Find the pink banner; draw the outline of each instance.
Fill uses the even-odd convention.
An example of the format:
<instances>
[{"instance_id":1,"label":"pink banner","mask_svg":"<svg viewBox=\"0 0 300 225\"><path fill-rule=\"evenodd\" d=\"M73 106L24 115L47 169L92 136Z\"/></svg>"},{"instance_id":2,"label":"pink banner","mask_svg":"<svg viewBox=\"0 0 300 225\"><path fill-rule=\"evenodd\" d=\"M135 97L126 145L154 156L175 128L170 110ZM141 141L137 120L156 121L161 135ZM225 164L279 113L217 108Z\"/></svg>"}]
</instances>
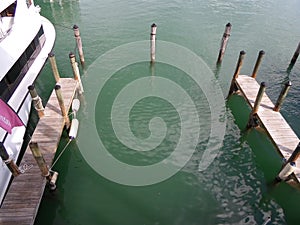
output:
<instances>
[{"instance_id":1,"label":"pink banner","mask_svg":"<svg viewBox=\"0 0 300 225\"><path fill-rule=\"evenodd\" d=\"M0 127L7 131L10 135L11 133L13 128L19 126L23 126L23 124L21 120L15 112L1 99L0 100Z\"/></svg>"}]
</instances>

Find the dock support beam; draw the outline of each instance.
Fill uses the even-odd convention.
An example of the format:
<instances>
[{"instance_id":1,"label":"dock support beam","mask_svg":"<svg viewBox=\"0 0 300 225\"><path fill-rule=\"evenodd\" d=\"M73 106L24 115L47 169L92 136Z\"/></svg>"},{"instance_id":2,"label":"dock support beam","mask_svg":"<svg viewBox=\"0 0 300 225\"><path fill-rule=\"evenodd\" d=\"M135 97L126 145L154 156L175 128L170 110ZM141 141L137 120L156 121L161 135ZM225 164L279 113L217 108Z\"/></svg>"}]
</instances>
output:
<instances>
[{"instance_id":1,"label":"dock support beam","mask_svg":"<svg viewBox=\"0 0 300 225\"><path fill-rule=\"evenodd\" d=\"M1 158L11 172L14 177L18 176L21 173L18 167L13 160L13 159L10 158L8 153L7 152L2 142L0 142L0 154Z\"/></svg>"},{"instance_id":2,"label":"dock support beam","mask_svg":"<svg viewBox=\"0 0 300 225\"><path fill-rule=\"evenodd\" d=\"M242 52L241 50L239 56L236 67L232 80L231 85L228 96L229 96L236 91L236 89L235 80L237 79L241 69L243 62L246 52L242 50Z\"/></svg>"},{"instance_id":3,"label":"dock support beam","mask_svg":"<svg viewBox=\"0 0 300 225\"><path fill-rule=\"evenodd\" d=\"M261 61L263 57L265 54L266 53L262 50L261 50L258 55L258 57L252 73L252 77L251 75L252 78L256 78L258 69L261 63Z\"/></svg>"},{"instance_id":4,"label":"dock support beam","mask_svg":"<svg viewBox=\"0 0 300 225\"><path fill-rule=\"evenodd\" d=\"M43 117L44 115L44 109L41 98L39 97L37 93L34 85L33 84L29 86L28 87L34 106L35 109L38 113L39 118Z\"/></svg>"},{"instance_id":5,"label":"dock support beam","mask_svg":"<svg viewBox=\"0 0 300 225\"><path fill-rule=\"evenodd\" d=\"M65 123L66 128L69 129L70 127L70 121L68 116L68 112L66 110L64 103L63 97L61 91L61 86L58 84L55 85L55 89L56 95L59 103L60 109L61 107L62 116L64 117Z\"/></svg>"},{"instance_id":6,"label":"dock support beam","mask_svg":"<svg viewBox=\"0 0 300 225\"><path fill-rule=\"evenodd\" d=\"M225 32L224 30L223 36L221 42L219 53L217 61L217 64L220 64L221 63L226 50L227 44L230 36L231 28L232 25L229 23L227 23L225 27Z\"/></svg>"},{"instance_id":7,"label":"dock support beam","mask_svg":"<svg viewBox=\"0 0 300 225\"><path fill-rule=\"evenodd\" d=\"M279 112L284 100L285 99L290 88L292 84L291 85L291 81L289 81L285 83L284 87L283 87L281 92L278 98L274 108L273 110L277 112Z\"/></svg>"},{"instance_id":8,"label":"dock support beam","mask_svg":"<svg viewBox=\"0 0 300 225\"><path fill-rule=\"evenodd\" d=\"M258 125L257 118L256 114L257 114L262 98L265 92L266 86L265 82L262 82L260 86L260 88L256 97L256 98L252 111L251 111L247 125L247 128L256 127Z\"/></svg>"}]
</instances>

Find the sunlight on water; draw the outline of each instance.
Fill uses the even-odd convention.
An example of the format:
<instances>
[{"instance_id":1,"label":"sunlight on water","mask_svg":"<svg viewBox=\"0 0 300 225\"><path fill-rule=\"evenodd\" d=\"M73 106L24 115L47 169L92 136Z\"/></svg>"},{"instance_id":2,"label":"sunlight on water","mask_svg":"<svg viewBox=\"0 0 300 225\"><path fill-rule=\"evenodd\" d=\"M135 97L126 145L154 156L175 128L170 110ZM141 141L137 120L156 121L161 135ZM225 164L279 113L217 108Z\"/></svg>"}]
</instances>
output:
<instances>
[{"instance_id":1,"label":"sunlight on water","mask_svg":"<svg viewBox=\"0 0 300 225\"><path fill-rule=\"evenodd\" d=\"M226 133L222 147L218 149L216 157L206 170L199 172L199 165L209 141L211 126L218 121L210 121L212 117L208 96L182 70L162 63L155 64L155 78L148 62L141 62L120 68L105 85L95 107L96 135L101 138L111 157L135 166L143 166L163 162L177 145L182 131L181 123L186 121L188 130L192 133L197 132L197 124L189 122L198 117L201 125L198 142L190 159L179 172L170 178L159 183L146 186L138 186L122 185L111 181L95 172L83 158L80 147L82 143L73 141L54 169L59 171L58 190L53 193L45 191L35 224L49 225L54 224L126 224L131 225L148 224L262 224L271 216L271 224L298 224L300 217L297 209L300 201L300 192L283 183L275 187L271 184L281 165L281 159L265 133L258 130L246 131L245 127L249 113L249 109L242 97L234 96L230 97L226 104ZM68 76L72 74L68 59L69 51L74 51L75 45L71 28L75 24L79 25L86 59L86 68L81 70L83 82L92 80L90 76L100 77L104 74L89 73L98 57L123 44L150 39L150 25L154 22L158 25L157 34L157 48L158 56L160 51L159 40L172 42L191 50L207 63L219 82L226 98L239 53L242 49L247 52L241 74L251 74L259 50L263 49L266 53L257 78L259 82L266 81L268 85L267 92L272 100L276 100L283 82L290 79L293 85L282 109L282 113L298 135L300 135L299 120L300 115L299 80L300 67L298 61L289 74L286 70L299 41L300 33L299 28L300 2L296 0L286 1L231 0L227 1L213 0L163 1L153 0L113 1L109 0L91 1L55 0L51 2L45 0L36 2L41 5L43 15L47 17L55 24L57 39L54 50L61 75ZM126 92L120 91L134 79L145 77L153 89L157 91L159 77L170 79L183 88L196 106L190 105L187 98L178 98L179 105L183 108L181 118L176 105L152 95L137 102L129 95L137 93L138 82ZM229 21L232 25L232 30L225 56L220 69L215 64L224 27ZM47 64L38 84L38 88L52 90L48 86L51 73ZM94 126L90 117L87 105L83 98L80 115L87 123L79 125L83 127ZM99 88L96 83L89 82L85 88L86 96L96 94ZM183 154L173 158L172 165L176 166L188 153L182 149ZM114 125L131 131L130 135L114 131ZM157 142L155 146L150 143L139 145L146 139L156 138ZM59 147L60 151L67 142L67 134L64 133ZM165 85L165 93L176 97L176 93L168 90L169 86ZM93 143L84 143L87 151L93 151L91 147ZM133 137L139 140L131 144L138 149L128 147ZM186 138L184 143L187 147L194 140ZM119 92L129 97L117 99ZM116 125L111 122L112 112L116 119ZM122 110L133 105L124 116ZM129 114L126 124L121 118ZM93 135L88 132L80 135L87 137ZM152 136L151 130L156 132L157 136ZM123 180L130 179L124 175ZM128 59L132 52L128 52ZM116 104L112 107L116 98Z\"/></svg>"}]
</instances>

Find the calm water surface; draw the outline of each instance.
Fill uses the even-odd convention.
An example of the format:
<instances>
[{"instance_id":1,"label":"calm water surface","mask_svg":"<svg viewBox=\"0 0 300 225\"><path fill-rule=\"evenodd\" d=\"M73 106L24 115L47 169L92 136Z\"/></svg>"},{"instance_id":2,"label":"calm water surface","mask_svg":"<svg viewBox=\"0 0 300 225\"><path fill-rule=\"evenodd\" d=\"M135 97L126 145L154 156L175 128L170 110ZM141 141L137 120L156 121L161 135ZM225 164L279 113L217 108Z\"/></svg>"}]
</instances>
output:
<instances>
[{"instance_id":1,"label":"calm water surface","mask_svg":"<svg viewBox=\"0 0 300 225\"><path fill-rule=\"evenodd\" d=\"M300 192L283 183L273 188L271 184L281 165L281 159L266 134L258 130L244 131L250 109L241 97L233 96L226 103L227 113L226 133L223 145L218 155L208 169L202 172L198 172L198 164L207 140L207 135L202 138L194 154L183 169L171 178L154 185L136 187L118 184L99 175L86 162L80 153L77 141L71 142L54 169L59 172L58 189L53 193L45 191L35 225L121 224L125 225L158 224L263 224L270 215L272 224L299 224L300 218L299 212ZM268 86L267 92L274 102L284 81L290 79L293 85L282 109L282 113L298 135L300 135L299 110L300 63L298 61L290 73L285 72L299 40L300 0L283 1L233 0L228 1L214 0L205 1L201 0L174 1L142 0L123 1L107 0L96 1L80 0L35 0L42 8L41 13L55 24L57 38L54 51L61 76L71 76L72 72L69 63L68 54L75 49L72 27L76 23L80 28L86 60L86 68L81 70L83 81L89 76L89 67L104 53L122 44L149 39L150 25L154 22L158 25L157 39L175 43L191 50L204 60L217 78L225 97L229 89L230 83L240 49L247 52L241 73L251 74L259 50L263 49L266 53L258 75L258 81L266 81ZM170 154L180 135L180 119L173 106L157 98L148 98L141 101L132 109L129 121L133 134L142 139L149 136L148 124L152 116L160 116L166 124L167 136L163 143L153 151L137 153L125 147L116 137L110 123L110 112L112 103L120 90L138 76L152 76L148 63L141 62L120 69L104 88L103 94L96 104L96 122L97 130L111 154L119 160L135 165L146 165L158 162ZM156 76L163 76L186 88L194 102L200 102L197 110L202 112L204 119L209 118L208 106L205 95L199 88L194 88L193 83L184 72L162 63L156 63ZM232 31L227 50L221 67L217 69L215 64L221 37L227 22L232 22ZM39 91L43 90L42 98L46 99L50 93L54 84L49 64L47 64L37 84ZM59 148L60 152L68 142L67 133L63 134ZM85 86L86 91L99 91L89 89L93 86ZM85 115L84 103L80 115ZM90 143L86 143L87 150Z\"/></svg>"}]
</instances>

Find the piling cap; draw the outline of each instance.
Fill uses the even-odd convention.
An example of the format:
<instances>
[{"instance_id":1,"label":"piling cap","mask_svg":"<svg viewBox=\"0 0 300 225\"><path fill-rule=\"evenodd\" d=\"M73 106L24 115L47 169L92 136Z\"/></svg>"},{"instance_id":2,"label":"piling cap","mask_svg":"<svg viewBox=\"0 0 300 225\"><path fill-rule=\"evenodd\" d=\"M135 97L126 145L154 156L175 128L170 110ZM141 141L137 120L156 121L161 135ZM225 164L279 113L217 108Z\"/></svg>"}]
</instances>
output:
<instances>
[{"instance_id":1,"label":"piling cap","mask_svg":"<svg viewBox=\"0 0 300 225\"><path fill-rule=\"evenodd\" d=\"M266 82L261 82L261 86L266 87Z\"/></svg>"},{"instance_id":2,"label":"piling cap","mask_svg":"<svg viewBox=\"0 0 300 225\"><path fill-rule=\"evenodd\" d=\"M73 29L78 29L79 27L75 24L73 27Z\"/></svg>"},{"instance_id":3,"label":"piling cap","mask_svg":"<svg viewBox=\"0 0 300 225\"><path fill-rule=\"evenodd\" d=\"M29 85L28 88L30 90L34 90L35 87L33 83L32 85Z\"/></svg>"},{"instance_id":4,"label":"piling cap","mask_svg":"<svg viewBox=\"0 0 300 225\"><path fill-rule=\"evenodd\" d=\"M53 57L54 55L53 51L52 53L51 51L48 55L49 57Z\"/></svg>"},{"instance_id":5,"label":"piling cap","mask_svg":"<svg viewBox=\"0 0 300 225\"><path fill-rule=\"evenodd\" d=\"M266 54L265 53L265 51L264 50L260 50L259 54L262 55Z\"/></svg>"},{"instance_id":6,"label":"piling cap","mask_svg":"<svg viewBox=\"0 0 300 225\"><path fill-rule=\"evenodd\" d=\"M150 26L152 27L156 27L158 26L154 23Z\"/></svg>"},{"instance_id":7,"label":"piling cap","mask_svg":"<svg viewBox=\"0 0 300 225\"><path fill-rule=\"evenodd\" d=\"M232 26L230 22L226 24L226 27L231 27Z\"/></svg>"},{"instance_id":8,"label":"piling cap","mask_svg":"<svg viewBox=\"0 0 300 225\"><path fill-rule=\"evenodd\" d=\"M55 90L57 90L61 88L61 85L60 84L56 84L55 86Z\"/></svg>"},{"instance_id":9,"label":"piling cap","mask_svg":"<svg viewBox=\"0 0 300 225\"><path fill-rule=\"evenodd\" d=\"M71 58L75 57L75 54L72 52L69 53L69 58Z\"/></svg>"},{"instance_id":10,"label":"piling cap","mask_svg":"<svg viewBox=\"0 0 300 225\"><path fill-rule=\"evenodd\" d=\"M285 86L292 86L292 85L291 81L287 81L285 84Z\"/></svg>"},{"instance_id":11,"label":"piling cap","mask_svg":"<svg viewBox=\"0 0 300 225\"><path fill-rule=\"evenodd\" d=\"M247 53L243 50L241 51L240 52L241 55L245 55Z\"/></svg>"}]
</instances>

